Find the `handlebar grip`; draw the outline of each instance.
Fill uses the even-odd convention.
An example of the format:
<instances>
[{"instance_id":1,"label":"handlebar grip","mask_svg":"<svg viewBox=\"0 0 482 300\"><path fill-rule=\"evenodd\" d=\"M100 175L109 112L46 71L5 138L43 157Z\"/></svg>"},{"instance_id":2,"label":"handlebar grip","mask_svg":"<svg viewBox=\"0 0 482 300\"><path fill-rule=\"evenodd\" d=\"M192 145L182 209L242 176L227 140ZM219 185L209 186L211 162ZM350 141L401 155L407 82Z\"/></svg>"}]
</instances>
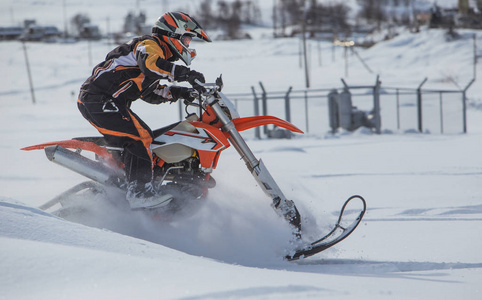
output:
<instances>
[{"instance_id":1,"label":"handlebar grip","mask_svg":"<svg viewBox=\"0 0 482 300\"><path fill-rule=\"evenodd\" d=\"M195 79L194 82L199 85L204 87L206 85L200 81L201 80Z\"/></svg>"}]
</instances>

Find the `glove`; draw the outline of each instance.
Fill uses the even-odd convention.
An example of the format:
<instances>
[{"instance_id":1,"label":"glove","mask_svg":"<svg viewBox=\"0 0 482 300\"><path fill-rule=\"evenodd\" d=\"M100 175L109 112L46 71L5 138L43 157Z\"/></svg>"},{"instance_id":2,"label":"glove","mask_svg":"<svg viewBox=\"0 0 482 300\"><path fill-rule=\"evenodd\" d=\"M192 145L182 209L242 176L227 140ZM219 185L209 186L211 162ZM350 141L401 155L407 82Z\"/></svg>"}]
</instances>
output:
<instances>
[{"instance_id":1,"label":"glove","mask_svg":"<svg viewBox=\"0 0 482 300\"><path fill-rule=\"evenodd\" d=\"M161 85L154 83L146 89L142 91L140 98L149 103L153 104L157 104L164 103L170 100L168 98L169 89L167 85Z\"/></svg>"},{"instance_id":2,"label":"glove","mask_svg":"<svg viewBox=\"0 0 482 300\"><path fill-rule=\"evenodd\" d=\"M204 88L199 85L195 80L199 80L201 83L205 83L205 78L203 74L194 70L190 70L189 68L182 66L176 66L176 69L178 73L176 77L175 78L176 81L181 82L186 81L190 83L192 87L199 91L199 92L203 92Z\"/></svg>"},{"instance_id":3,"label":"glove","mask_svg":"<svg viewBox=\"0 0 482 300\"><path fill-rule=\"evenodd\" d=\"M198 93L202 94L207 91L206 90L205 88L197 83L196 80L202 83L205 83L205 79L203 74L193 70L192 69L189 73L188 78L188 80L187 80Z\"/></svg>"},{"instance_id":4,"label":"glove","mask_svg":"<svg viewBox=\"0 0 482 300\"><path fill-rule=\"evenodd\" d=\"M189 102L193 102L197 93L196 89L191 88L176 86L171 86L170 89L170 93L173 99L173 101L177 101L179 98L184 99Z\"/></svg>"},{"instance_id":5,"label":"glove","mask_svg":"<svg viewBox=\"0 0 482 300\"><path fill-rule=\"evenodd\" d=\"M196 81L197 80L201 82L201 83L205 83L205 78L203 74L193 70L191 70L188 74L187 81L194 87L199 86L198 82L197 84Z\"/></svg>"}]
</instances>

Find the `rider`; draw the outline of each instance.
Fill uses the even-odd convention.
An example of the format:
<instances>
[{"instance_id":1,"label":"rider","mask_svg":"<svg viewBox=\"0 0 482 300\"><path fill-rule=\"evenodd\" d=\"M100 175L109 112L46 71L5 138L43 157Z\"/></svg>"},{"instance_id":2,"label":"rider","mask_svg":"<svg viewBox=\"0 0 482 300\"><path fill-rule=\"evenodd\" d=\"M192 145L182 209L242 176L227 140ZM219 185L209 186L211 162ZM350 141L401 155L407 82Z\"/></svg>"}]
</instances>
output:
<instances>
[{"instance_id":1,"label":"rider","mask_svg":"<svg viewBox=\"0 0 482 300\"><path fill-rule=\"evenodd\" d=\"M139 98L152 104L174 102L181 98L189 101L193 100L194 89L185 87L160 84L159 79L178 82L188 82L195 88L199 88L195 81L205 82L204 75L187 67L172 63L180 59L188 66L196 55L195 50L188 48L193 36L208 42L212 42L199 24L185 12L167 12L156 21L152 29L152 35L137 37L125 44L119 46L107 54L106 59L94 68L92 74L81 87L78 102L78 107L82 114L105 138L108 144L124 148L123 158L127 181L127 199L132 209L143 208L155 208L172 199L171 195L155 191L152 186L154 160L149 147L154 137L152 131L130 108L132 102Z\"/></svg>"}]
</instances>

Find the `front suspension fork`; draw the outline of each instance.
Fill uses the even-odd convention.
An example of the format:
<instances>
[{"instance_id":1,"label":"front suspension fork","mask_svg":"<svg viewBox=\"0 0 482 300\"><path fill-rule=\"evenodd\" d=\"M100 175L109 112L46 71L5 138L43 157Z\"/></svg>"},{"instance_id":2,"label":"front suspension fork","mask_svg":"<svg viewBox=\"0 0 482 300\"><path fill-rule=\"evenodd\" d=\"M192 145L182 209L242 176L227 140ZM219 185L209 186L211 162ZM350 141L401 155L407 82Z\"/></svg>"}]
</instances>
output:
<instances>
[{"instance_id":1,"label":"front suspension fork","mask_svg":"<svg viewBox=\"0 0 482 300\"><path fill-rule=\"evenodd\" d=\"M229 133L229 140L246 164L246 165L262 189L272 200L272 206L278 214L282 216L299 232L301 229L301 217L293 201L286 198L277 184L261 160L258 160L250 149L245 141L238 131L233 123L225 114L221 107L218 103L211 103L211 106L223 125L222 130L225 132Z\"/></svg>"}]
</instances>

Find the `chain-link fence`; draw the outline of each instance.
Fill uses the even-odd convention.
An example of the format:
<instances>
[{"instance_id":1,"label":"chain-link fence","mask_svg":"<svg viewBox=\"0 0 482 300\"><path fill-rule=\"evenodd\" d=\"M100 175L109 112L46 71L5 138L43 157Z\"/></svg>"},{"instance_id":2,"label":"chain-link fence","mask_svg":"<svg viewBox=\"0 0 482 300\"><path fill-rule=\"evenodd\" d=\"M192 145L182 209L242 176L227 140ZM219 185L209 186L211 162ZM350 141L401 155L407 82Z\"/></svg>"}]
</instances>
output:
<instances>
[{"instance_id":1,"label":"chain-link fence","mask_svg":"<svg viewBox=\"0 0 482 300\"><path fill-rule=\"evenodd\" d=\"M294 90L290 88L285 91L266 91L261 81L258 88L252 87L250 93L226 94L234 102L242 116L261 115L273 115L284 119L294 124L306 133L316 135L324 135L335 132L342 128L349 131L362 127L366 127L377 133L406 132L416 132L446 134L467 133L466 118L466 91L474 81L470 82L464 90L432 90L422 89L423 83L417 88L384 87L377 78L376 84L372 86L349 86L343 81L344 86L336 89L322 89ZM272 131L271 127L251 131L256 137L260 138L262 134L269 136ZM350 111L345 110L348 104Z\"/></svg>"}]
</instances>

